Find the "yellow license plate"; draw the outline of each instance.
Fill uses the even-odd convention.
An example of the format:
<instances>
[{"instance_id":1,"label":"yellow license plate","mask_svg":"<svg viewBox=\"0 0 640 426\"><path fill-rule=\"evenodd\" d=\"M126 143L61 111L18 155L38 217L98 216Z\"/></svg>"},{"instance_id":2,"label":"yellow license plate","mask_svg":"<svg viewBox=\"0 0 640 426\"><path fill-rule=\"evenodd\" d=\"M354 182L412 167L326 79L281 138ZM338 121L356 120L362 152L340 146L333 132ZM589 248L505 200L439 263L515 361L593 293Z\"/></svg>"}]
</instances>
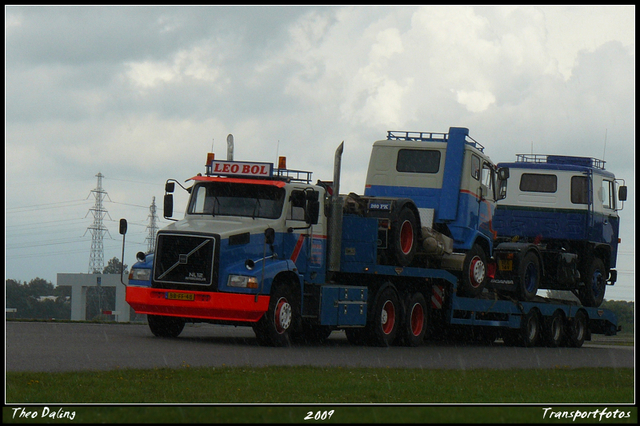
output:
<instances>
[{"instance_id":1,"label":"yellow license plate","mask_svg":"<svg viewBox=\"0 0 640 426\"><path fill-rule=\"evenodd\" d=\"M499 270L504 271L512 271L513 269L513 261L511 260L503 260L499 259L498 262L498 264Z\"/></svg>"},{"instance_id":2,"label":"yellow license plate","mask_svg":"<svg viewBox=\"0 0 640 426\"><path fill-rule=\"evenodd\" d=\"M195 295L190 293L182 293L168 292L167 295L167 299L176 300L182 300L191 301L195 300Z\"/></svg>"}]
</instances>

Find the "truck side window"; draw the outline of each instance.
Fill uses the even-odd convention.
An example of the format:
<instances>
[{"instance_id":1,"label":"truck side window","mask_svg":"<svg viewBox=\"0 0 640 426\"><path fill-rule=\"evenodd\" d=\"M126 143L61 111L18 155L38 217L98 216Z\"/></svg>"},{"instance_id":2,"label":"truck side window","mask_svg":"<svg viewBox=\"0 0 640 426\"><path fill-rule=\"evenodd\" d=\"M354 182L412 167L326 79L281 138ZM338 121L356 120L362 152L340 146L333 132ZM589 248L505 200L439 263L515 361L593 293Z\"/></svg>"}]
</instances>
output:
<instances>
[{"instance_id":1,"label":"truck side window","mask_svg":"<svg viewBox=\"0 0 640 426\"><path fill-rule=\"evenodd\" d=\"M602 199L603 207L610 210L615 209L616 204L615 199L615 189L614 182L605 180L603 180L602 185Z\"/></svg>"},{"instance_id":2,"label":"truck side window","mask_svg":"<svg viewBox=\"0 0 640 426\"><path fill-rule=\"evenodd\" d=\"M484 195L492 199L495 199L494 188L493 181L494 183L494 172L489 163L484 163L483 165L481 177L481 184L486 187L487 191Z\"/></svg>"},{"instance_id":3,"label":"truck side window","mask_svg":"<svg viewBox=\"0 0 640 426\"><path fill-rule=\"evenodd\" d=\"M583 176L573 176L571 179L571 202L574 204L589 204L588 188L589 190L589 181L587 177Z\"/></svg>"},{"instance_id":4,"label":"truck side window","mask_svg":"<svg viewBox=\"0 0 640 426\"><path fill-rule=\"evenodd\" d=\"M524 192L532 192L555 193L557 190L557 176L555 175L541 174L525 173L521 175L520 186L520 190Z\"/></svg>"},{"instance_id":5,"label":"truck side window","mask_svg":"<svg viewBox=\"0 0 640 426\"><path fill-rule=\"evenodd\" d=\"M480 158L474 155L472 155L471 160L471 176L476 180L480 180Z\"/></svg>"},{"instance_id":6,"label":"truck side window","mask_svg":"<svg viewBox=\"0 0 640 426\"><path fill-rule=\"evenodd\" d=\"M400 149L397 158L396 170L399 172L420 173L427 173L434 174L439 172L440 160L441 155L440 151L434 150L401 149Z\"/></svg>"}]
</instances>

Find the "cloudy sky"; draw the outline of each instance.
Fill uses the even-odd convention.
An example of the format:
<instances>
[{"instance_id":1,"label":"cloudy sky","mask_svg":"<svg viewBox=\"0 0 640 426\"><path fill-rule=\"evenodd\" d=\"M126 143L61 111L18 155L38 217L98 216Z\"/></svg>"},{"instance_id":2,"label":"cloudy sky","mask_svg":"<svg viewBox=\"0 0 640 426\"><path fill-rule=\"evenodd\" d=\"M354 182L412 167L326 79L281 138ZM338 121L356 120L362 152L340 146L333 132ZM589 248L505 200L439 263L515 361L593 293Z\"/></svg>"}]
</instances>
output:
<instances>
[{"instance_id":1,"label":"cloudy sky","mask_svg":"<svg viewBox=\"0 0 640 426\"><path fill-rule=\"evenodd\" d=\"M132 265L135 252L146 249L151 202L155 196L160 217L164 182L168 177L183 181L203 170L207 152L213 148L219 158L226 158L226 135L235 135L235 159L274 162L278 155L287 155L289 168L314 171L313 179L331 180L334 149L345 141L341 192L362 193L371 144L393 130L448 132L449 126L466 126L495 162L514 160L517 153L585 155L605 159L607 168L626 180L630 197L622 212L618 284L608 288L607 300L634 300L635 230L635 6L503 7L412 6L404 7L184 7L38 7L5 6L5 125L6 277L27 282L38 276L56 283L56 272L88 273L96 175L103 173L105 219L104 260L121 256L121 241L117 224L120 217L129 220L125 263ZM184 199L176 199L180 210Z\"/></svg>"}]
</instances>

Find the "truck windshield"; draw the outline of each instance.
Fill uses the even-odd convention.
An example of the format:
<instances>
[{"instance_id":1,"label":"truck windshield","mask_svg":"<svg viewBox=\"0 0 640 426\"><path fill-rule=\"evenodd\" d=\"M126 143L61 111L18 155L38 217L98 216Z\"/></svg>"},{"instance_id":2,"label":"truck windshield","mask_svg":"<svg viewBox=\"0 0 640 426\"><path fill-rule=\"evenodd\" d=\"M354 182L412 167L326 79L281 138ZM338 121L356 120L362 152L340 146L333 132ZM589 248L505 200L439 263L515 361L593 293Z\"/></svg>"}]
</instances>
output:
<instances>
[{"instance_id":1,"label":"truck windshield","mask_svg":"<svg viewBox=\"0 0 640 426\"><path fill-rule=\"evenodd\" d=\"M189 214L202 214L232 216L243 216L257 218L275 219L280 217L284 203L285 193L284 189L266 185L259 185L219 182L208 182L197 184L193 189L189 209Z\"/></svg>"}]
</instances>

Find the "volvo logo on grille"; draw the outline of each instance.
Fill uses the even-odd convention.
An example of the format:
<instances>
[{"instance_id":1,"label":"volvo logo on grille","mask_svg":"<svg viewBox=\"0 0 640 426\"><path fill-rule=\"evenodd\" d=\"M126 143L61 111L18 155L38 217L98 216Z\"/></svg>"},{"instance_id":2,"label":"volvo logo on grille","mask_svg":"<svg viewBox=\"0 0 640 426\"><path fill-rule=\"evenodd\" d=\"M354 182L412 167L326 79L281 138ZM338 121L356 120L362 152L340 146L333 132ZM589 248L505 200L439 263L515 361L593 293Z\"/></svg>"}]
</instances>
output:
<instances>
[{"instance_id":1,"label":"volvo logo on grille","mask_svg":"<svg viewBox=\"0 0 640 426\"><path fill-rule=\"evenodd\" d=\"M173 253L160 251L160 264L163 270L155 279L162 280L168 279L174 281L179 277L178 281L189 282L195 281L205 283L210 279L211 275L206 273L207 269L211 271L214 240L188 236L170 236L162 235L162 242L171 241L178 247ZM190 271L185 271L188 264ZM158 247L163 247L160 243Z\"/></svg>"}]
</instances>

